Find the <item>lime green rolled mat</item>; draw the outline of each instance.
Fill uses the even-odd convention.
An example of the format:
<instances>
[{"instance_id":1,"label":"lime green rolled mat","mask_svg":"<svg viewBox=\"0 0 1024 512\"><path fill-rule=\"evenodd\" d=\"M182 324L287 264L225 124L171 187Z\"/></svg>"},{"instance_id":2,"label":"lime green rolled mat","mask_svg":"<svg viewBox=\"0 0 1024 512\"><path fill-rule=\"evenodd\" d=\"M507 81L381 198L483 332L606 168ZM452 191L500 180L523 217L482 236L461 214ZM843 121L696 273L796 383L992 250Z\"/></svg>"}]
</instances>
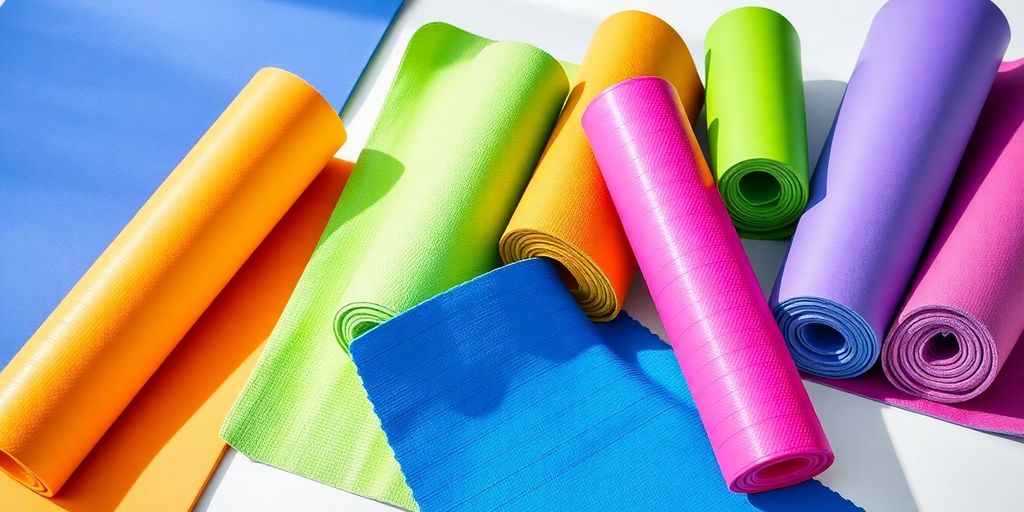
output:
<instances>
[{"instance_id":1,"label":"lime green rolled mat","mask_svg":"<svg viewBox=\"0 0 1024 512\"><path fill-rule=\"evenodd\" d=\"M498 241L540 155L568 91L568 79L558 60L524 43L494 42L439 22L423 26L413 35L380 115L326 229L257 366L221 430L225 440L250 458L374 499L407 508L416 507L347 352L348 342L377 324L437 294L499 266Z\"/></svg>"},{"instance_id":2,"label":"lime green rolled mat","mask_svg":"<svg viewBox=\"0 0 1024 512\"><path fill-rule=\"evenodd\" d=\"M790 22L776 11L758 7L745 7L726 13L711 26L705 40L706 102L711 165L721 194L739 235L749 238L774 239L791 236L808 200L808 155L799 38Z\"/></svg>"}]
</instances>

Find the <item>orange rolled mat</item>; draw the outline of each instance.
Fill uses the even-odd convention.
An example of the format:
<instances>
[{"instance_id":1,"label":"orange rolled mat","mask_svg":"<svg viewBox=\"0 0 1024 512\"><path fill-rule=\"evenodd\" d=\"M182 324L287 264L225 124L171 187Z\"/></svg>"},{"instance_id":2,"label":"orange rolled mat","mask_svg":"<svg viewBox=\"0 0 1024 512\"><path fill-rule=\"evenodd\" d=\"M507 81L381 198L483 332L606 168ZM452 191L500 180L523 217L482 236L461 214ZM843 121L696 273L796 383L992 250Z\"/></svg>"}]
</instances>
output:
<instances>
[{"instance_id":1,"label":"orange rolled mat","mask_svg":"<svg viewBox=\"0 0 1024 512\"><path fill-rule=\"evenodd\" d=\"M281 70L268 68L258 72L0 374L0 467L16 480L45 496L55 495L160 366L344 141L344 127L330 104L300 78Z\"/></svg>"},{"instance_id":2,"label":"orange rolled mat","mask_svg":"<svg viewBox=\"0 0 1024 512\"><path fill-rule=\"evenodd\" d=\"M581 125L582 112L594 97L609 86L631 77L652 75L664 78L676 87L689 119L697 120L703 101L704 90L689 50L679 35L663 20L644 12L624 11L607 18L597 29L575 78L573 87L538 166L499 244L499 251L505 263L533 257L545 257L558 261L571 275L573 294L586 314L596 321L609 321L619 313L637 265Z\"/></svg>"},{"instance_id":3,"label":"orange rolled mat","mask_svg":"<svg viewBox=\"0 0 1024 512\"><path fill-rule=\"evenodd\" d=\"M81 512L121 510L186 510L194 504L225 450L225 442L218 437L219 426L259 356L263 343L272 331L312 253L354 164L334 159L323 170L188 332L80 465L55 498L42 497L12 479L0 475L0 509L42 512Z\"/></svg>"}]
</instances>

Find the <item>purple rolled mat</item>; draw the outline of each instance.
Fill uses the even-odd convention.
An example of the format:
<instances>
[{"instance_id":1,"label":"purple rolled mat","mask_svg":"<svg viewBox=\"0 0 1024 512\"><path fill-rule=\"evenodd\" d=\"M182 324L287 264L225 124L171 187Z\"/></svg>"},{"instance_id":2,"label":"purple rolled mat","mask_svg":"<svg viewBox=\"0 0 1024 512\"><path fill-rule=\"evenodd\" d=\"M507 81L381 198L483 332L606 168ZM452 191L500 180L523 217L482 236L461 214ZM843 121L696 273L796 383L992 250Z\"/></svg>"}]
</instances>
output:
<instances>
[{"instance_id":1,"label":"purple rolled mat","mask_svg":"<svg viewBox=\"0 0 1024 512\"><path fill-rule=\"evenodd\" d=\"M906 290L1011 37L1005 16L990 0L890 0L875 17L812 179L809 205L799 224L773 293L774 312L799 369L829 378L850 378L864 373L878 361L882 340Z\"/></svg>"}]
</instances>

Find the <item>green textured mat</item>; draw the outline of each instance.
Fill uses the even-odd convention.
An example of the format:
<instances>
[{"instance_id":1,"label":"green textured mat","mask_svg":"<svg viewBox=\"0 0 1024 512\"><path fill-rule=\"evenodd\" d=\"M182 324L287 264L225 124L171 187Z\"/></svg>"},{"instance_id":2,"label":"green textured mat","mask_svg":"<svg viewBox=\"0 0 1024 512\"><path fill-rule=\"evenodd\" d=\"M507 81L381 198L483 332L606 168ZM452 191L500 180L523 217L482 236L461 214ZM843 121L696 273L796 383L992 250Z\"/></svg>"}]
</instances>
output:
<instances>
[{"instance_id":1,"label":"green textured mat","mask_svg":"<svg viewBox=\"0 0 1024 512\"><path fill-rule=\"evenodd\" d=\"M808 160L806 126L799 39L794 27L781 15L766 8L746 7L726 13L711 26L705 40L706 102L711 165L721 194L739 234L748 238L773 239L791 236L808 200Z\"/></svg>"},{"instance_id":2,"label":"green textured mat","mask_svg":"<svg viewBox=\"0 0 1024 512\"><path fill-rule=\"evenodd\" d=\"M423 25L413 36L374 129L313 256L259 362L221 430L225 441L251 458L354 493L407 508L416 507L345 348L352 338L399 312L499 265L497 242L539 157L568 91L568 80L558 60L524 43L493 42L443 23Z\"/></svg>"}]
</instances>

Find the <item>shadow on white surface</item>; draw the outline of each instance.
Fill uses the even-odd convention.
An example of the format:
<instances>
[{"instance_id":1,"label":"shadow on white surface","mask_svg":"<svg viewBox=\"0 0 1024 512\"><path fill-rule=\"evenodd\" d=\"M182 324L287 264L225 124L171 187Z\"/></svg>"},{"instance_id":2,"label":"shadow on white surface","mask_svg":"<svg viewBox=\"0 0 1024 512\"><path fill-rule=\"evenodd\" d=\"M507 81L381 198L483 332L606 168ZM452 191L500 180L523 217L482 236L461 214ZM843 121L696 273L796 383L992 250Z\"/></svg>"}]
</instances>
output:
<instances>
[{"instance_id":1,"label":"shadow on white surface","mask_svg":"<svg viewBox=\"0 0 1024 512\"><path fill-rule=\"evenodd\" d=\"M813 80L804 82L805 106L808 138L809 167L812 175L825 141L831 128L846 88L846 82L835 80Z\"/></svg>"},{"instance_id":2,"label":"shadow on white surface","mask_svg":"<svg viewBox=\"0 0 1024 512\"><path fill-rule=\"evenodd\" d=\"M913 512L919 509L887 427L882 412L887 406L828 388L817 384L804 382L813 404L825 430L836 457L835 464L818 478L826 485L847 497L858 496L856 503L867 510L874 512L890 511Z\"/></svg>"}]
</instances>

